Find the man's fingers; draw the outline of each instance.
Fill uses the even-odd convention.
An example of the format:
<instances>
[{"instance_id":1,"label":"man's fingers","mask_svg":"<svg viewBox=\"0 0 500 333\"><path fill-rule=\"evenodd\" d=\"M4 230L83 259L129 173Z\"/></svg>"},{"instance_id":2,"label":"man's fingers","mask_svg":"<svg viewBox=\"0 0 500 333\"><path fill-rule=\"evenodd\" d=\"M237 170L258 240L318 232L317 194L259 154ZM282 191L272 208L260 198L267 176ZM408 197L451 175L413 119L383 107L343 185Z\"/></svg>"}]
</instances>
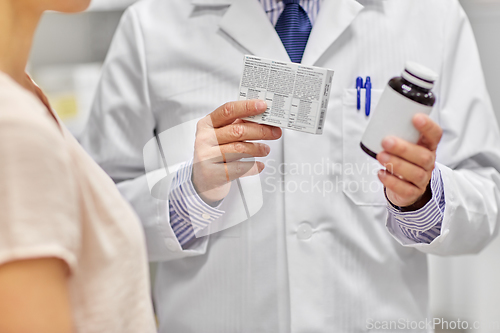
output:
<instances>
[{"instance_id":1,"label":"man's fingers","mask_svg":"<svg viewBox=\"0 0 500 333\"><path fill-rule=\"evenodd\" d=\"M212 148L215 149L219 148L222 155L221 160L225 162L230 162L238 160L243 158L256 157L264 157L268 155L270 151L270 147L267 145L262 143L240 142L234 142L232 143Z\"/></svg>"},{"instance_id":2,"label":"man's fingers","mask_svg":"<svg viewBox=\"0 0 500 333\"><path fill-rule=\"evenodd\" d=\"M256 161L257 162L249 162L236 161L222 164L220 164L226 168L228 177L231 181L239 178L246 177L259 174L264 168L264 163Z\"/></svg>"},{"instance_id":3,"label":"man's fingers","mask_svg":"<svg viewBox=\"0 0 500 333\"><path fill-rule=\"evenodd\" d=\"M264 169L264 164L261 162L251 161L247 162L241 161L232 161L234 162L212 164L205 168L204 172L209 174L204 179L208 180L203 182L196 187L204 193L224 185L236 179L258 174Z\"/></svg>"},{"instance_id":4,"label":"man's fingers","mask_svg":"<svg viewBox=\"0 0 500 333\"><path fill-rule=\"evenodd\" d=\"M229 102L221 106L211 113L210 116L213 128L217 128L222 127L233 123L237 119L249 116L256 115L263 113L267 109L267 105L264 101L258 100L246 100L240 101Z\"/></svg>"},{"instance_id":5,"label":"man's fingers","mask_svg":"<svg viewBox=\"0 0 500 333\"><path fill-rule=\"evenodd\" d=\"M390 173L401 177L405 180L415 185L422 190L425 190L430 179L430 172L424 170L424 169L398 157L387 153L383 152L377 155L377 159Z\"/></svg>"},{"instance_id":6,"label":"man's fingers","mask_svg":"<svg viewBox=\"0 0 500 333\"><path fill-rule=\"evenodd\" d=\"M432 171L434 167L435 161L435 156L433 152L426 148L418 145L412 144L404 140L394 137L390 136L385 138L382 142L382 146L386 152L399 157L418 166L422 167L425 171Z\"/></svg>"},{"instance_id":7,"label":"man's fingers","mask_svg":"<svg viewBox=\"0 0 500 333\"><path fill-rule=\"evenodd\" d=\"M418 114L413 117L413 124L417 130L421 133L419 144L427 148L432 151L435 151L441 139L443 131L440 126L431 119L431 118L424 114Z\"/></svg>"},{"instance_id":8,"label":"man's fingers","mask_svg":"<svg viewBox=\"0 0 500 333\"><path fill-rule=\"evenodd\" d=\"M401 206L408 206L414 203L422 195L422 191L414 185L403 180L393 175L385 170L381 170L377 173L380 180L386 188L386 189L391 191L395 194L396 198L390 198L391 202L396 205Z\"/></svg>"},{"instance_id":9,"label":"man's fingers","mask_svg":"<svg viewBox=\"0 0 500 333\"><path fill-rule=\"evenodd\" d=\"M264 169L264 165L262 162L250 161L234 161L226 163L213 163L214 159L207 161L202 161L196 162L193 166L193 178L196 168L198 176L195 184L196 190L200 193L204 193L223 186L233 180L240 178L258 174Z\"/></svg>"},{"instance_id":10,"label":"man's fingers","mask_svg":"<svg viewBox=\"0 0 500 333\"><path fill-rule=\"evenodd\" d=\"M271 126L249 122L247 123L241 123L228 125L222 128L215 129L215 132L219 145L235 142L245 141L252 140L275 140L281 137L282 132L280 128Z\"/></svg>"},{"instance_id":11,"label":"man's fingers","mask_svg":"<svg viewBox=\"0 0 500 333\"><path fill-rule=\"evenodd\" d=\"M236 160L258 157L263 157L267 156L270 152L270 148L268 145L260 143L242 142L235 142L233 143L212 147L209 156L203 160L213 163L220 163L238 161ZM197 159L201 161L201 158Z\"/></svg>"}]
</instances>

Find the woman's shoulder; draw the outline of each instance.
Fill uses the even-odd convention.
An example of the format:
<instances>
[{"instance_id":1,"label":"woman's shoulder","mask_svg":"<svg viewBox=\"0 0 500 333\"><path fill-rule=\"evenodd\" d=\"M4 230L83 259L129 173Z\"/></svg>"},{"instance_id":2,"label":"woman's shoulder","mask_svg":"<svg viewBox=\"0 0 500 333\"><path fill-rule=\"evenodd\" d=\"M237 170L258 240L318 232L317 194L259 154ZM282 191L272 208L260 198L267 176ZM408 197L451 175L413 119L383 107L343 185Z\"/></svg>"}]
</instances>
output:
<instances>
[{"instance_id":1,"label":"woman's shoulder","mask_svg":"<svg viewBox=\"0 0 500 333\"><path fill-rule=\"evenodd\" d=\"M23 153L33 152L35 149L40 154L57 161L67 164L70 158L65 139L57 123L41 101L33 94L20 86L4 73L0 72L0 136L1 140L5 140L4 144L0 144L0 154L5 157L13 154L18 157Z\"/></svg>"},{"instance_id":2,"label":"woman's shoulder","mask_svg":"<svg viewBox=\"0 0 500 333\"><path fill-rule=\"evenodd\" d=\"M19 128L20 130L36 128L35 132L44 132L56 139L58 136L62 142L64 140L57 124L41 101L32 93L23 88L5 74L0 71L0 128ZM30 131L26 130L25 135L29 135Z\"/></svg>"}]
</instances>

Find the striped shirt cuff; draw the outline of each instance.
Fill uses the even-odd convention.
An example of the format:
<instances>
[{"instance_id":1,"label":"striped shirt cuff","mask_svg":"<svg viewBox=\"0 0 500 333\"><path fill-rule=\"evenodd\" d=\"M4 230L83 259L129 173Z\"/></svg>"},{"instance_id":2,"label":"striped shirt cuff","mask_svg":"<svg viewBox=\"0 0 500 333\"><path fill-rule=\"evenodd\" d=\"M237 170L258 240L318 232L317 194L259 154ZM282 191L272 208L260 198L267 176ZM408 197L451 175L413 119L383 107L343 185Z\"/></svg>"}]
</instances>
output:
<instances>
[{"instance_id":1,"label":"striped shirt cuff","mask_svg":"<svg viewBox=\"0 0 500 333\"><path fill-rule=\"evenodd\" d=\"M440 170L435 165L431 179L431 185L432 199L423 207L416 211L402 212L387 199L388 203L387 208L390 214L392 214L405 237L418 243L423 243L430 244L434 239L440 235L442 222L445 208L445 201L444 188Z\"/></svg>"},{"instance_id":2,"label":"striped shirt cuff","mask_svg":"<svg viewBox=\"0 0 500 333\"><path fill-rule=\"evenodd\" d=\"M220 202L217 207L213 207L204 202L196 191L192 182L192 160L181 166L173 180L171 190L169 196L169 202L170 224L181 246L183 246L195 238L198 232L208 227L210 223L222 216L225 212L218 209Z\"/></svg>"}]
</instances>

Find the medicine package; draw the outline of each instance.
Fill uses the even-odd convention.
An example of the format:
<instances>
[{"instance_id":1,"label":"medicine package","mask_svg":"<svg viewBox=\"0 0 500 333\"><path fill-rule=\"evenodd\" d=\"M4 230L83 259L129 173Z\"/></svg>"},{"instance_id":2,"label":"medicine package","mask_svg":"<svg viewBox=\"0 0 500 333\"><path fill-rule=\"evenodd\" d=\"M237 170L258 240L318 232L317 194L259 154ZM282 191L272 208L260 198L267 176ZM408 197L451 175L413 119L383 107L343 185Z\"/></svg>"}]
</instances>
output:
<instances>
[{"instance_id":1,"label":"medicine package","mask_svg":"<svg viewBox=\"0 0 500 333\"><path fill-rule=\"evenodd\" d=\"M243 118L250 121L299 131L314 134L322 134L323 130L334 71L328 69L266 59L254 56L246 55L244 59L244 67L240 87L239 100L256 99L266 100L268 106L267 110L260 115Z\"/></svg>"}]
</instances>

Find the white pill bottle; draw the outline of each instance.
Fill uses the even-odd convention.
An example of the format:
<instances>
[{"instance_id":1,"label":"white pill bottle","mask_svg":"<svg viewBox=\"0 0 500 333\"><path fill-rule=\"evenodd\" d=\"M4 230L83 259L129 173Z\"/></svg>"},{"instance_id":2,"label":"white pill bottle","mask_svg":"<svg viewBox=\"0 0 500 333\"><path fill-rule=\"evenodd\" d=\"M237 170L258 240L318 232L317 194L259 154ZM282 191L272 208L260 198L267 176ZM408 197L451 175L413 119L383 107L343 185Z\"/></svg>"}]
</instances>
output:
<instances>
[{"instance_id":1,"label":"white pill bottle","mask_svg":"<svg viewBox=\"0 0 500 333\"><path fill-rule=\"evenodd\" d=\"M383 151L381 144L383 139L388 136L395 136L412 143L417 144L420 134L413 125L412 120L417 113L430 114L436 99L431 90L438 76L435 72L417 63L408 61L406 65L401 77L396 77L391 79L385 89L363 135L360 144L362 150L375 159L377 154Z\"/></svg>"}]
</instances>

